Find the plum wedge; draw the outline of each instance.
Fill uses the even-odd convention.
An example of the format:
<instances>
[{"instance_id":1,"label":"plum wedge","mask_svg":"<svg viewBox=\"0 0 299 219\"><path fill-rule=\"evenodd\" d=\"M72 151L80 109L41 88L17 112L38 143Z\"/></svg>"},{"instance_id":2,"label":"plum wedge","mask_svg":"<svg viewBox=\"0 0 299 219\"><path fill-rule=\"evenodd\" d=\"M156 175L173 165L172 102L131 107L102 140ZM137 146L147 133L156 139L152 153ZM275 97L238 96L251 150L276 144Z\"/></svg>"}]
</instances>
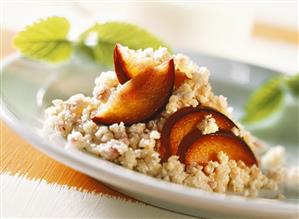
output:
<instances>
[{"instance_id":1,"label":"plum wedge","mask_svg":"<svg viewBox=\"0 0 299 219\"><path fill-rule=\"evenodd\" d=\"M113 56L114 60L114 67L116 74L117 77L120 84L123 84L129 80L130 78L126 73L127 71L123 65L123 57L119 50L120 50L119 45L120 44L116 44L116 47L115 47Z\"/></svg>"},{"instance_id":2,"label":"plum wedge","mask_svg":"<svg viewBox=\"0 0 299 219\"><path fill-rule=\"evenodd\" d=\"M161 148L161 156L163 160L166 160L169 156L177 154L180 143L185 136L191 131L196 128L197 124L199 124L207 115L211 115L215 119L216 123L220 129L225 130L230 130L234 127L238 127L228 117L221 113L213 109L205 107L186 107L179 110L168 118L166 122L163 127L161 134L161 147L163 147L163 151Z\"/></svg>"},{"instance_id":3,"label":"plum wedge","mask_svg":"<svg viewBox=\"0 0 299 219\"><path fill-rule=\"evenodd\" d=\"M134 60L132 60L127 52L126 47L121 46L120 44L116 44L115 48L114 49L114 66L117 77L119 81L119 83L123 84L138 74L143 71L144 68L147 68L147 66L140 66L140 63L139 63Z\"/></svg>"},{"instance_id":4,"label":"plum wedge","mask_svg":"<svg viewBox=\"0 0 299 219\"><path fill-rule=\"evenodd\" d=\"M224 131L220 131L210 134L204 135L203 136L199 130L195 129L188 134L184 138L180 144L180 149L178 153L181 161L187 165L194 164L194 163L205 166L209 161L217 161L217 154L222 151L229 157L229 159L238 161L239 160L244 162L247 166L258 165L257 159L254 154L251 150L249 146L241 139L237 137L230 132Z\"/></svg>"},{"instance_id":5,"label":"plum wedge","mask_svg":"<svg viewBox=\"0 0 299 219\"><path fill-rule=\"evenodd\" d=\"M132 78L133 78L142 72L147 69L150 69L154 67L155 63L154 61L148 60L147 62L135 60L137 59L132 57L128 51L127 47L125 47L117 43L114 49L114 66L115 70L118 80L121 84L125 83ZM187 76L183 73L178 70L176 71L175 72L175 84L174 82L175 87L179 87L187 78Z\"/></svg>"},{"instance_id":6,"label":"plum wedge","mask_svg":"<svg viewBox=\"0 0 299 219\"><path fill-rule=\"evenodd\" d=\"M160 112L167 102L172 92L174 84L174 71L175 71L173 58L172 59L153 68L148 68L131 79L124 84L110 96L107 102L101 107L99 109L96 114L92 119L95 123L108 125L110 124L123 122L127 125L139 122L143 122L152 118L156 113Z\"/></svg>"}]
</instances>

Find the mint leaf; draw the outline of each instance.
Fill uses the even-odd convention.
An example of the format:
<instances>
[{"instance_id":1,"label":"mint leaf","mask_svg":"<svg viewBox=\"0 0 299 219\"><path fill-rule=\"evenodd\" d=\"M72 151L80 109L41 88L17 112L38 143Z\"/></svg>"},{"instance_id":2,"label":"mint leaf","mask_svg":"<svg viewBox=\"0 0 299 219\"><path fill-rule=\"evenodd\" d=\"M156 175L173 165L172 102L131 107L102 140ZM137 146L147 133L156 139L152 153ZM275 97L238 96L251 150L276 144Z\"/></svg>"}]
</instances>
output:
<instances>
[{"instance_id":1,"label":"mint leaf","mask_svg":"<svg viewBox=\"0 0 299 219\"><path fill-rule=\"evenodd\" d=\"M126 23L118 22L108 22L103 24L96 24L81 34L80 39L81 43L87 44L94 49L94 54L96 61L102 64L109 65L113 64L113 50L116 43L120 43L133 49L144 49L150 47L157 50L160 46L168 48L170 50L168 46L163 42L159 39L150 33L143 29L135 25Z\"/></svg>"},{"instance_id":2,"label":"mint leaf","mask_svg":"<svg viewBox=\"0 0 299 219\"><path fill-rule=\"evenodd\" d=\"M286 84L288 88L292 93L294 95L297 97L299 97L299 73L295 74L294 76L290 76L286 81Z\"/></svg>"},{"instance_id":3,"label":"mint leaf","mask_svg":"<svg viewBox=\"0 0 299 219\"><path fill-rule=\"evenodd\" d=\"M57 62L62 61L70 57L72 53L73 49L71 42L67 40L67 35L69 31L70 27L69 23L65 18L59 17L52 17L45 19L41 20L38 22L26 27L26 29L18 34L14 39L14 45L20 50L21 54L29 58L47 61L52 62Z\"/></svg>"},{"instance_id":4,"label":"mint leaf","mask_svg":"<svg viewBox=\"0 0 299 219\"><path fill-rule=\"evenodd\" d=\"M92 60L95 60L94 53L93 49L83 44L79 43L74 45L75 53L79 55L81 59L82 55L84 57L86 57Z\"/></svg>"},{"instance_id":5,"label":"mint leaf","mask_svg":"<svg viewBox=\"0 0 299 219\"><path fill-rule=\"evenodd\" d=\"M112 66L114 62L113 59L113 52L115 45L116 44L112 44L101 42L99 42L93 49L95 60L97 60L97 62L101 63L107 66Z\"/></svg>"},{"instance_id":6,"label":"mint leaf","mask_svg":"<svg viewBox=\"0 0 299 219\"><path fill-rule=\"evenodd\" d=\"M260 121L266 119L272 115L276 112L280 110L283 105L284 99L284 92L283 87L284 77L280 76L272 79L268 81L264 84L250 96L245 108L245 114L242 120L245 123L252 123Z\"/></svg>"}]
</instances>

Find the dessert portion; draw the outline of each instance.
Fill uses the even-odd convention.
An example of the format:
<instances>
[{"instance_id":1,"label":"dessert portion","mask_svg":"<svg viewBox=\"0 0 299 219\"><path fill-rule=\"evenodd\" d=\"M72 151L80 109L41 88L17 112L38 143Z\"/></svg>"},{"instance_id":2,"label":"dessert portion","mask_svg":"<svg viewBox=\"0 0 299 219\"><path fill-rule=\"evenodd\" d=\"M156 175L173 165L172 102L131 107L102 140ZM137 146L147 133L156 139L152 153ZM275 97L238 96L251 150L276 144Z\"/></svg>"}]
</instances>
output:
<instances>
[{"instance_id":1,"label":"dessert portion","mask_svg":"<svg viewBox=\"0 0 299 219\"><path fill-rule=\"evenodd\" d=\"M106 103L100 107L95 116L92 118L95 123L110 125L116 123L124 122L127 125L139 122L147 121L160 111L161 111L167 102L172 92L174 82L175 72L173 59L172 59L152 68L145 68L137 75L121 86L120 86L118 90L110 95Z\"/></svg>"},{"instance_id":2,"label":"dessert portion","mask_svg":"<svg viewBox=\"0 0 299 219\"><path fill-rule=\"evenodd\" d=\"M265 189L273 191L274 196L279 194L278 188L283 176L278 168L262 172L259 162L260 158L260 153L264 148L262 144L233 119L225 97L214 94L208 80L210 74L207 68L198 66L182 54L170 55L164 47L155 51L150 48L143 50L133 50L118 44L114 51L114 63L115 71L102 72L95 81L95 85L92 97L87 97L81 94L74 95L67 100L54 100L53 105L46 110L45 130L48 135L57 134L67 139L67 146L77 148L141 173L167 181L213 192L227 192L247 196L255 197L259 195L259 191Z\"/></svg>"},{"instance_id":3,"label":"dessert portion","mask_svg":"<svg viewBox=\"0 0 299 219\"><path fill-rule=\"evenodd\" d=\"M177 154L179 146L183 138L190 132L195 129L200 129L202 134L207 134L215 132L219 129L230 131L232 128L237 127L230 119L221 113L217 111L210 108L204 107L184 107L173 114L168 118L163 127L161 134L162 135L161 140L162 147L164 151L160 153L163 160L167 159L169 156Z\"/></svg>"},{"instance_id":4,"label":"dessert portion","mask_svg":"<svg viewBox=\"0 0 299 219\"><path fill-rule=\"evenodd\" d=\"M141 53L136 53L132 50L128 50L127 48L120 45L121 44L116 44L114 51L114 66L117 77L120 84L123 84L129 80L142 72L146 69L148 69L154 66L158 66L162 61L166 61L170 54L165 54L167 57L161 59L159 56L159 53L157 53L158 56L152 57L146 56L146 52L145 54L140 56ZM179 87L187 77L183 72L181 72L177 69L175 72L175 87ZM161 51L166 50L162 48Z\"/></svg>"},{"instance_id":5,"label":"dessert portion","mask_svg":"<svg viewBox=\"0 0 299 219\"><path fill-rule=\"evenodd\" d=\"M217 161L218 159L217 154L222 151L232 160L242 161L247 166L258 165L256 157L246 143L242 139L238 138L229 131L219 131L209 134L204 134L197 129L195 129L189 133L183 139L179 146L179 156L181 161L187 165L191 165L194 163L204 166L210 161Z\"/></svg>"}]
</instances>

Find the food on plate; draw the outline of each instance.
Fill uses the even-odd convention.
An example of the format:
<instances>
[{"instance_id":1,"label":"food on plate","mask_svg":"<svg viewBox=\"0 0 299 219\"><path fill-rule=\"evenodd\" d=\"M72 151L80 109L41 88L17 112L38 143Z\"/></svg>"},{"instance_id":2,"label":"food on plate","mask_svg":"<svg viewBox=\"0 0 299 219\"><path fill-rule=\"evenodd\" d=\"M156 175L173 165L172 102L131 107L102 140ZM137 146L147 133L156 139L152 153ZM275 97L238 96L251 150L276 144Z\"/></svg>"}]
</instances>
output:
<instances>
[{"instance_id":1,"label":"food on plate","mask_svg":"<svg viewBox=\"0 0 299 219\"><path fill-rule=\"evenodd\" d=\"M172 59L152 68L146 68L146 69L124 84L120 86L118 90L111 94L107 102L101 106L92 119L95 123L110 125L116 123L124 122L124 124L129 125L135 123L147 121L164 107L171 95L174 84L174 61Z\"/></svg>"},{"instance_id":2,"label":"food on plate","mask_svg":"<svg viewBox=\"0 0 299 219\"><path fill-rule=\"evenodd\" d=\"M244 162L245 165L250 166L254 165L258 166L258 164L255 156L247 144L241 139L236 136L230 132L226 131L219 131L209 134L202 134L202 132L196 129L187 134L180 143L178 155L179 155L181 161L187 165L194 163L204 166L210 161L218 161L217 154L221 152L221 151L225 152L229 159Z\"/></svg>"},{"instance_id":3,"label":"food on plate","mask_svg":"<svg viewBox=\"0 0 299 219\"><path fill-rule=\"evenodd\" d=\"M130 60L131 56L128 55L130 54L126 54L127 50L119 44L116 44L113 55L114 60L114 64L115 72L117 76L118 80L120 84L124 84L126 82L135 75L139 73L139 71L145 68L145 66L138 66L136 61ZM124 59L127 58L126 60Z\"/></svg>"},{"instance_id":4,"label":"food on plate","mask_svg":"<svg viewBox=\"0 0 299 219\"><path fill-rule=\"evenodd\" d=\"M161 59L156 59L155 57L151 57L146 54L142 57L137 57L133 50L129 50L125 47L119 44L116 44L114 51L114 62L115 72L117 76L119 83L123 84L132 78L149 68L152 68L160 64L161 64ZM186 75L182 72L178 71L175 71L175 87L177 87L181 85L185 79L187 79Z\"/></svg>"},{"instance_id":5,"label":"food on plate","mask_svg":"<svg viewBox=\"0 0 299 219\"><path fill-rule=\"evenodd\" d=\"M44 129L47 135L57 134L66 139L66 146L80 149L138 172L167 181L212 192L229 193L253 197L259 196L261 190L269 190L276 196L280 194L279 186L284 176L278 167L268 168L258 165L262 151L266 149L261 142L253 136L232 118L231 109L228 105L225 96L215 95L209 82L210 73L206 67L199 67L186 56L179 54L173 55L169 54L166 48L138 50L133 50L117 44L114 51L115 71L102 72L95 81L95 86L91 97L80 94L72 96L67 100L54 100L53 105L46 110L46 115ZM268 158L263 163L272 159Z\"/></svg>"},{"instance_id":6,"label":"food on plate","mask_svg":"<svg viewBox=\"0 0 299 219\"><path fill-rule=\"evenodd\" d=\"M197 106L199 107L186 107L179 110L170 116L166 121L161 132L161 146L164 150L161 154L162 159L168 159L169 156L177 154L178 148L181 141L191 130L196 129L198 125L203 125L203 128L206 135L209 130L206 129L208 128L210 129L214 127L224 130L230 130L235 127L237 128L233 121L223 114L213 109L205 107ZM205 117L210 117L214 119L216 124L212 127L202 123L201 122L205 120Z\"/></svg>"}]
</instances>

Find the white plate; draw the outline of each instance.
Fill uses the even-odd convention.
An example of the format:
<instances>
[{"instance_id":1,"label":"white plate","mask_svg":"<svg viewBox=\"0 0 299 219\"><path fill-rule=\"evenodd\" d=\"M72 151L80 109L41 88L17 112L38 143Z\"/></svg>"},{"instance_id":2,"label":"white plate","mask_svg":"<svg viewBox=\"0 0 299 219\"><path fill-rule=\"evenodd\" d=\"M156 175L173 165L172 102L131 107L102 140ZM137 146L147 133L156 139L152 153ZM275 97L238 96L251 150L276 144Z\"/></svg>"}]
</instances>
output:
<instances>
[{"instance_id":1,"label":"white plate","mask_svg":"<svg viewBox=\"0 0 299 219\"><path fill-rule=\"evenodd\" d=\"M30 61L16 56L12 56L5 60L1 73L2 86L1 93L2 116L9 125L35 147L55 159L81 172L93 177L126 194L137 199L159 207L190 215L212 218L229 218L233 217L248 218L290 218L298 216L298 194L290 193L286 201L282 201L262 199L248 199L241 197L207 192L197 189L189 188L160 180L129 170L117 165L77 150L71 150L63 148L65 141L59 138L49 141L44 139L40 132L43 120L43 112L53 98L66 98L75 93L82 93L89 94L93 86L93 80L104 68L81 59L74 59L70 62L59 66L54 66ZM267 69L198 54L188 54L195 60L211 69L212 75L212 84L216 89L216 93L220 93L230 97L230 102L235 108L237 118L241 113L241 108L250 92L273 73ZM267 140L274 140L281 144L285 142L291 162L298 162L297 150L298 142L297 136L298 126L295 120L299 121L296 113L298 109L294 104L288 104L287 111L288 117L266 129L255 129L256 134L262 133L262 137ZM290 132L276 131L277 128L283 130L283 124L295 130ZM276 132L282 133L277 140L274 136ZM234 76L240 73L240 77ZM293 122L289 123L288 118Z\"/></svg>"}]
</instances>

